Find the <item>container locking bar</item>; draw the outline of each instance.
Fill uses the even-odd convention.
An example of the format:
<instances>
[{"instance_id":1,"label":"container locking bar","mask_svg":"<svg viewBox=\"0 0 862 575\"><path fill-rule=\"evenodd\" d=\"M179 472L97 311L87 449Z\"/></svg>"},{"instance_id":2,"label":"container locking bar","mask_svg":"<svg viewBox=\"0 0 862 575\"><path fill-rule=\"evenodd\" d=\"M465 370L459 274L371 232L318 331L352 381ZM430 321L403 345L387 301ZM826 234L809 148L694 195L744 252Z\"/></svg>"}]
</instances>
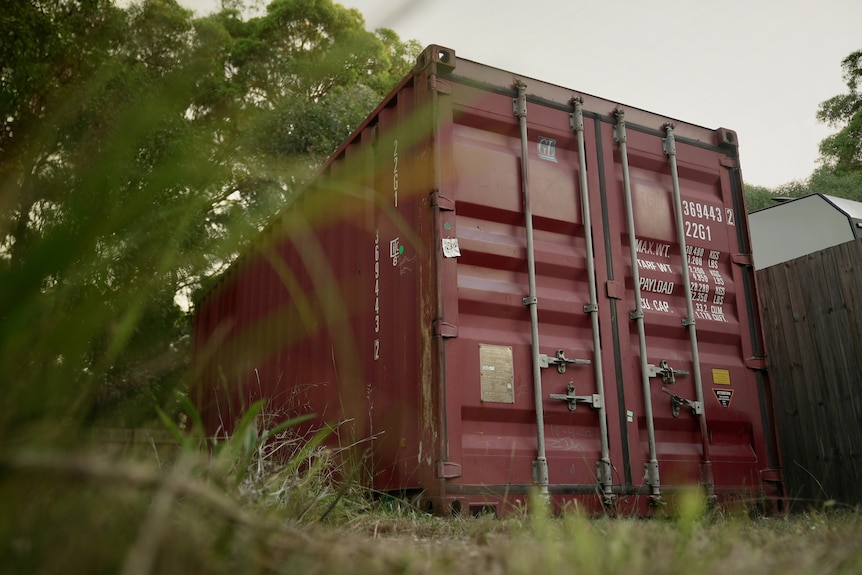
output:
<instances>
[{"instance_id":1,"label":"container locking bar","mask_svg":"<svg viewBox=\"0 0 862 575\"><path fill-rule=\"evenodd\" d=\"M689 371L675 369L671 367L666 360L662 360L658 367L653 364L647 364L646 368L649 377L652 378L660 376L665 384L672 385L676 383L676 375L689 375Z\"/></svg>"},{"instance_id":2,"label":"container locking bar","mask_svg":"<svg viewBox=\"0 0 862 575\"><path fill-rule=\"evenodd\" d=\"M596 409L600 409L603 405L602 397L598 394L594 394L586 396L580 396L576 395L575 388L573 382L569 382L566 394L549 394L549 399L561 400L567 402L569 411L575 412L577 407L577 403L585 403Z\"/></svg>"},{"instance_id":3,"label":"container locking bar","mask_svg":"<svg viewBox=\"0 0 862 575\"><path fill-rule=\"evenodd\" d=\"M589 314L592 328L594 359L594 375L596 390L601 405L596 406L595 401L592 406L598 409L601 457L597 462L597 477L602 489L602 502L605 507L612 507L616 501L612 486L612 467L610 457L606 410L604 404L605 397L601 349L597 287L597 276L595 268L595 255L593 245L593 227L591 221L590 195L588 185L584 131L583 98L575 97L572 101L573 110L570 116L570 127L576 135L578 144L579 178L582 220L584 228L585 253L590 301L584 308L584 313Z\"/></svg>"},{"instance_id":4,"label":"container locking bar","mask_svg":"<svg viewBox=\"0 0 862 575\"><path fill-rule=\"evenodd\" d=\"M561 349L556 352L555 357L550 357L545 354L539 354L538 358L540 368L548 368L552 365L556 365L557 371L561 374L565 373L567 365L571 364L576 365L590 365L592 360L582 359L571 359L565 357L564 350Z\"/></svg>"},{"instance_id":5,"label":"container locking bar","mask_svg":"<svg viewBox=\"0 0 862 575\"><path fill-rule=\"evenodd\" d=\"M645 482L650 488L649 500L651 505L658 506L664 503L660 488L659 466L657 456L649 367L647 363L647 352L643 305L641 295L637 253L637 239L635 227L633 202L627 150L627 137L624 110L618 109L613 112L616 119L614 130L614 139L619 146L624 189L626 212L626 224L629 243L635 308L630 314L630 318L636 322L639 350L639 362L644 402L644 413L646 426L649 461L644 465Z\"/></svg>"},{"instance_id":6,"label":"container locking bar","mask_svg":"<svg viewBox=\"0 0 862 575\"><path fill-rule=\"evenodd\" d=\"M521 140L521 181L525 223L529 294L522 302L529 308L531 329L531 346L533 381L533 391L535 407L537 442L537 456L533 463L533 480L539 487L541 495L547 497L549 493L549 481L548 464L546 456L541 371L540 364L538 318L538 304L536 284L535 259L533 228L533 220L529 190L529 148L528 144L526 84L518 80L516 84L517 97L513 99L513 114L518 118Z\"/></svg>"},{"instance_id":7,"label":"container locking bar","mask_svg":"<svg viewBox=\"0 0 862 575\"><path fill-rule=\"evenodd\" d=\"M679 418L681 407L685 405L691 408L693 414L699 416L703 415L703 403L698 401L692 401L677 395L667 388L662 386L662 391L670 395L671 399L672 414L674 418Z\"/></svg>"},{"instance_id":8,"label":"container locking bar","mask_svg":"<svg viewBox=\"0 0 862 575\"><path fill-rule=\"evenodd\" d=\"M703 409L704 399L702 377L701 372L690 276L687 261L687 249L677 159L677 154L673 124L665 124L664 131L666 136L663 140L663 150L669 161L673 194L673 209L680 254L683 284L686 304L686 316L683 320L683 324L687 329L689 334L693 371L693 378L696 397L696 401L692 402L672 395L672 405L674 416L678 415L680 406L679 399L685 404L694 404L700 406L693 412L698 416L702 446L702 481L710 501L715 500L714 483L710 453L710 442L706 416Z\"/></svg>"}]
</instances>

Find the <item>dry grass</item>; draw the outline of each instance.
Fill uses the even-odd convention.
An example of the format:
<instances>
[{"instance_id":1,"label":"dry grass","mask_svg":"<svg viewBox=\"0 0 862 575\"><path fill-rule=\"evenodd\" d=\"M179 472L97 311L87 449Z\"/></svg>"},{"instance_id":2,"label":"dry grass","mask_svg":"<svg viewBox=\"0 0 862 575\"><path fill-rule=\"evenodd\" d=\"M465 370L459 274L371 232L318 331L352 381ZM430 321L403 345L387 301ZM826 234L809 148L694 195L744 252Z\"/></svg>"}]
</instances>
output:
<instances>
[{"instance_id":1,"label":"dry grass","mask_svg":"<svg viewBox=\"0 0 862 575\"><path fill-rule=\"evenodd\" d=\"M122 573L132 575L179 572L225 573L382 574L419 573L455 575L475 573L525 575L540 573L739 574L748 573L817 574L862 572L862 512L826 510L797 516L753 519L707 512L695 495L675 518L651 519L588 518L576 512L553 518L544 513L538 500L532 502L533 512L501 519L489 517L441 519L416 512L403 503L368 499L358 487L333 485L325 457L301 472L288 464L264 474L243 473L243 481L235 482L209 459L187 450L171 467L124 459L112 460L90 454L8 453L0 457L0 562L3 573ZM260 461L247 464L259 471Z\"/></svg>"}]
</instances>

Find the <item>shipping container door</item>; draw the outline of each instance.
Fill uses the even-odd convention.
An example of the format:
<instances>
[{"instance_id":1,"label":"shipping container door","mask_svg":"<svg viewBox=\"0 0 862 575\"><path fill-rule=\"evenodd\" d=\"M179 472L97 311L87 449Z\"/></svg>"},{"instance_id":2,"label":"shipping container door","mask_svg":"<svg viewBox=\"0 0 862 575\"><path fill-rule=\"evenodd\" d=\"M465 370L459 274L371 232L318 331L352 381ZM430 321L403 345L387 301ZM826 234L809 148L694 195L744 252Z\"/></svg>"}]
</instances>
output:
<instances>
[{"instance_id":1,"label":"shipping container door","mask_svg":"<svg viewBox=\"0 0 862 575\"><path fill-rule=\"evenodd\" d=\"M675 139L682 222L675 219L672 170L661 127L629 126L625 133L634 235L630 237L625 199L624 158L612 120L605 120L599 137L605 169L607 214L613 274L624 283L623 299L617 303L619 321L616 336L620 357L619 379L621 428L625 450L629 455L625 472L630 488L650 490L651 447L655 455L661 487L714 482L722 491L752 491L759 480L759 471L769 467L763 433L762 403L755 357L763 354L754 347L752 293L738 228L740 200L734 201L731 183L733 161L716 146L682 139ZM683 265L688 269L693 317L688 312ZM638 329L636 297L639 290L644 332ZM700 371L702 402L698 401L696 366ZM642 344L646 350L646 361L641 361ZM644 392L643 379L647 378L649 393ZM630 249L633 243L636 256L633 263Z\"/></svg>"},{"instance_id":2,"label":"shipping container door","mask_svg":"<svg viewBox=\"0 0 862 575\"><path fill-rule=\"evenodd\" d=\"M458 244L443 250L456 267L451 293L447 295L446 320L457 325L457 337L446 341L447 424L450 460L461 464L460 476L452 480L465 493L521 493L535 481L534 465L537 455L537 417L534 395L531 316L527 301L529 286L520 134L512 97L456 84L453 90L453 124L447 148L447 174L443 190L456 200L454 212L445 215L444 240L456 237ZM595 359L591 319L585 308L589 303L584 224L581 211L578 147L565 109L531 105L527 140L529 185L533 224L540 353L551 360L541 371L545 446L552 492L594 492L596 483L596 464L601 454L598 411L589 403L566 400L565 396L591 398L596 394L594 373Z\"/></svg>"}]
</instances>

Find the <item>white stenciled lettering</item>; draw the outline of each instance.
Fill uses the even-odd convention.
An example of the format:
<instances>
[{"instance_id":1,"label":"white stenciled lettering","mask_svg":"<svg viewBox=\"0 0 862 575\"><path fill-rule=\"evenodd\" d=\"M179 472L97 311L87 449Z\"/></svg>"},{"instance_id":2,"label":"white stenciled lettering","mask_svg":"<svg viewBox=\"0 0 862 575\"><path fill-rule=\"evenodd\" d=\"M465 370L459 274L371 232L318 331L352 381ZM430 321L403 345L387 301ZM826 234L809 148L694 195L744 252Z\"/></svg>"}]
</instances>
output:
<instances>
[{"instance_id":1,"label":"white stenciled lettering","mask_svg":"<svg viewBox=\"0 0 862 575\"><path fill-rule=\"evenodd\" d=\"M380 328L380 289L379 285L380 281L380 257L379 230L375 230L374 251L374 332L379 334ZM373 343L373 357L375 361L379 359L380 353L380 339L375 339Z\"/></svg>"},{"instance_id":2,"label":"white stenciled lettering","mask_svg":"<svg viewBox=\"0 0 862 575\"><path fill-rule=\"evenodd\" d=\"M643 291L672 295L674 288L674 282L669 282L667 281L649 278L640 278L640 286Z\"/></svg>"},{"instance_id":3,"label":"white stenciled lettering","mask_svg":"<svg viewBox=\"0 0 862 575\"><path fill-rule=\"evenodd\" d=\"M397 267L399 256L402 250L400 243L400 238L398 237L390 241L390 253L389 255L392 260L392 265Z\"/></svg>"},{"instance_id":4,"label":"white stenciled lettering","mask_svg":"<svg viewBox=\"0 0 862 575\"><path fill-rule=\"evenodd\" d=\"M711 229L709 225L695 222L685 221L685 236L691 238L706 241L712 241L711 235Z\"/></svg>"},{"instance_id":5,"label":"white stenciled lettering","mask_svg":"<svg viewBox=\"0 0 862 575\"><path fill-rule=\"evenodd\" d=\"M713 270L717 270L719 267L720 256L720 252L716 250L710 250L709 253L708 263L708 267Z\"/></svg>"},{"instance_id":6,"label":"white stenciled lettering","mask_svg":"<svg viewBox=\"0 0 862 575\"><path fill-rule=\"evenodd\" d=\"M723 212L721 207L693 201L682 200L684 216L720 223L722 223L723 217Z\"/></svg>"},{"instance_id":7,"label":"white stenciled lettering","mask_svg":"<svg viewBox=\"0 0 862 575\"><path fill-rule=\"evenodd\" d=\"M695 315L697 319L713 320L712 314L709 311L708 304L699 303L695 303Z\"/></svg>"},{"instance_id":8,"label":"white stenciled lettering","mask_svg":"<svg viewBox=\"0 0 862 575\"><path fill-rule=\"evenodd\" d=\"M669 258L671 245L670 244L660 243L652 241L646 241L638 239L636 241L636 248L638 253L665 258Z\"/></svg>"},{"instance_id":9,"label":"white stenciled lettering","mask_svg":"<svg viewBox=\"0 0 862 575\"><path fill-rule=\"evenodd\" d=\"M644 260L638 259L638 267L642 269L651 270L655 270L657 269L655 263L648 260Z\"/></svg>"},{"instance_id":10,"label":"white stenciled lettering","mask_svg":"<svg viewBox=\"0 0 862 575\"><path fill-rule=\"evenodd\" d=\"M651 311L655 311L665 313L673 313L670 306L669 302L659 299L655 299L641 298L641 306L644 310Z\"/></svg>"},{"instance_id":11,"label":"white stenciled lettering","mask_svg":"<svg viewBox=\"0 0 862 575\"><path fill-rule=\"evenodd\" d=\"M722 305L709 305L705 303L695 303L695 314L696 318L706 320L718 322L727 322Z\"/></svg>"},{"instance_id":12,"label":"white stenciled lettering","mask_svg":"<svg viewBox=\"0 0 862 575\"><path fill-rule=\"evenodd\" d=\"M691 281L696 282L701 282L705 283L709 281L709 278L706 274L702 268L695 265L689 265L689 272Z\"/></svg>"},{"instance_id":13,"label":"white stenciled lettering","mask_svg":"<svg viewBox=\"0 0 862 575\"><path fill-rule=\"evenodd\" d=\"M396 138L393 145L393 189L394 207L398 208L399 175L398 170L398 141Z\"/></svg>"},{"instance_id":14,"label":"white stenciled lettering","mask_svg":"<svg viewBox=\"0 0 862 575\"><path fill-rule=\"evenodd\" d=\"M673 273L673 268L671 265L659 262L655 262L648 260L637 259L639 269L663 272L664 273Z\"/></svg>"},{"instance_id":15,"label":"white stenciled lettering","mask_svg":"<svg viewBox=\"0 0 862 575\"><path fill-rule=\"evenodd\" d=\"M734 212L732 208L726 208L726 212L727 224L731 226L735 226L735 221Z\"/></svg>"}]
</instances>

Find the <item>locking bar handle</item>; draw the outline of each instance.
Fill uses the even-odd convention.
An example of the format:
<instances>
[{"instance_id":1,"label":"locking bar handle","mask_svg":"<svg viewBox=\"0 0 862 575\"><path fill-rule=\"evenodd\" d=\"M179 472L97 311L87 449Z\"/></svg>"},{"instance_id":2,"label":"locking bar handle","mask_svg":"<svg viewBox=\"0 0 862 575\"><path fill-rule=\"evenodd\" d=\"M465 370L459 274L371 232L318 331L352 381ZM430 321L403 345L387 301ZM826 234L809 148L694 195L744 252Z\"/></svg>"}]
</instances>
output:
<instances>
[{"instance_id":1,"label":"locking bar handle","mask_svg":"<svg viewBox=\"0 0 862 575\"><path fill-rule=\"evenodd\" d=\"M666 387L662 387L662 391L670 395L671 399L672 414L674 418L678 418L680 414L680 411L683 406L688 406L691 410L693 415L700 416L703 414L703 403L698 401L693 401L682 397L674 393Z\"/></svg>"},{"instance_id":2,"label":"locking bar handle","mask_svg":"<svg viewBox=\"0 0 862 575\"><path fill-rule=\"evenodd\" d=\"M557 369L560 374L565 373L567 365L588 365L592 363L591 360L585 359L573 359L565 357L564 350L558 349L554 357L550 357L545 354L539 354L538 358L540 368L548 368L552 365L556 365Z\"/></svg>"},{"instance_id":3,"label":"locking bar handle","mask_svg":"<svg viewBox=\"0 0 862 575\"><path fill-rule=\"evenodd\" d=\"M665 384L672 385L676 382L676 375L689 375L690 371L672 368L666 360L662 360L657 367L653 364L647 364L647 372L649 377L652 378L660 376Z\"/></svg>"},{"instance_id":4,"label":"locking bar handle","mask_svg":"<svg viewBox=\"0 0 862 575\"><path fill-rule=\"evenodd\" d=\"M549 394L549 399L561 400L567 402L569 411L575 412L577 408L577 403L585 403L596 409L602 408L604 404L600 394L595 394L583 396L576 395L575 389L573 382L569 382L566 394Z\"/></svg>"}]
</instances>

